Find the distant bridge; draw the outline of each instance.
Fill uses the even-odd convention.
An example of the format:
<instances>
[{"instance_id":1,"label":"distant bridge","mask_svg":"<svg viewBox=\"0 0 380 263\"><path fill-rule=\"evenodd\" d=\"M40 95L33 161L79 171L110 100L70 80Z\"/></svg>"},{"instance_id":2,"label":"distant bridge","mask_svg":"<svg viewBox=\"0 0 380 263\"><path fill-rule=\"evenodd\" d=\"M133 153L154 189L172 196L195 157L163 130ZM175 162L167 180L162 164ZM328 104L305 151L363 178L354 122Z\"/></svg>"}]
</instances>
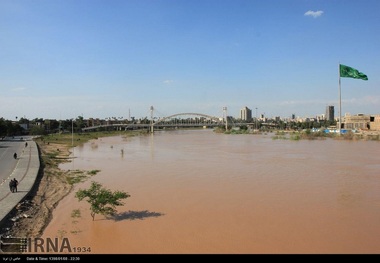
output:
<instances>
[{"instance_id":1,"label":"distant bridge","mask_svg":"<svg viewBox=\"0 0 380 263\"><path fill-rule=\"evenodd\" d=\"M149 129L152 133L156 129L174 128L205 127L214 127L227 125L226 117L217 117L205 114L199 113L179 113L171 115L166 117L158 118L153 118L153 110L151 106L151 119L147 121L147 119L142 122L127 122L119 121L117 124L111 121L101 124L83 128L82 131L86 131L102 129L116 129L120 130L123 129L127 130L140 129Z\"/></svg>"},{"instance_id":2,"label":"distant bridge","mask_svg":"<svg viewBox=\"0 0 380 263\"><path fill-rule=\"evenodd\" d=\"M228 129L229 123L227 115L227 107L223 107L223 117L217 117L205 114L191 112L174 114L166 117L159 117L161 118L154 117L154 109L151 105L150 110L151 116L149 121L146 117L144 120L131 122L129 121L116 120L100 121L100 124L92 125L88 127L82 128L82 131L87 131L103 129L107 129L120 130L149 129L152 134L155 129L164 129L169 128L173 129L180 128L205 127L211 128L212 127L225 126L226 130ZM249 126L257 125L257 119L255 123L235 123L232 120L231 126L251 125ZM262 126L274 127L278 125L271 123L261 123Z\"/></svg>"}]
</instances>

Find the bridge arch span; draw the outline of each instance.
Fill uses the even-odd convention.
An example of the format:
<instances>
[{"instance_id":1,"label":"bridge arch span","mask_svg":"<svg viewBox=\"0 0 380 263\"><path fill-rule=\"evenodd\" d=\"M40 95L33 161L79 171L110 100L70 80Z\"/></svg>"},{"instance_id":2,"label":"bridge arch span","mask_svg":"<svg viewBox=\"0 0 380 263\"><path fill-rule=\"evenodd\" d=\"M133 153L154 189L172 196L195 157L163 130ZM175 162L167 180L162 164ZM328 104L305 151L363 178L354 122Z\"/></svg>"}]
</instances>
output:
<instances>
[{"instance_id":1,"label":"bridge arch span","mask_svg":"<svg viewBox=\"0 0 380 263\"><path fill-rule=\"evenodd\" d=\"M174 117L181 116L198 116L208 118L212 120L213 120L218 123L223 122L219 117L217 117L205 114L199 113L179 113L164 117L158 120L157 122L153 123L153 126L160 123L165 121Z\"/></svg>"}]
</instances>

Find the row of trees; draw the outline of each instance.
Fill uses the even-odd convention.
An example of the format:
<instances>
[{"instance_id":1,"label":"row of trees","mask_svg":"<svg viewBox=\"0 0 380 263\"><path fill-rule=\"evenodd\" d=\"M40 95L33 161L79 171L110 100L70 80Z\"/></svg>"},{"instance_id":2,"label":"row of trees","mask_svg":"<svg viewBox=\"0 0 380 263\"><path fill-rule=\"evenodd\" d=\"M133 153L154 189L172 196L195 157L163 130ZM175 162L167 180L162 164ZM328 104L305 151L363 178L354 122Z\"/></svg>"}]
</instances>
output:
<instances>
[{"instance_id":1,"label":"row of trees","mask_svg":"<svg viewBox=\"0 0 380 263\"><path fill-rule=\"evenodd\" d=\"M334 126L337 124L336 121L331 121L325 120L323 121L315 121L295 122L289 122L279 121L277 122L279 130L284 130L288 129L293 130L307 129L311 129L316 128L316 129L324 127Z\"/></svg>"},{"instance_id":2,"label":"row of trees","mask_svg":"<svg viewBox=\"0 0 380 263\"><path fill-rule=\"evenodd\" d=\"M257 129L255 128L262 130L272 129L285 130L298 130L311 129L315 128L317 129L325 127L326 128L330 126L334 126L338 123L335 121L326 121L328 120L320 121L314 121L316 120L308 121L302 121L304 122L296 121L287 121L278 120L280 121L273 120L269 120L265 122L261 121L257 121L257 123L254 123L254 128ZM243 129L247 129L248 128L246 124L245 125L243 121L239 121L244 124L240 127Z\"/></svg>"},{"instance_id":3,"label":"row of trees","mask_svg":"<svg viewBox=\"0 0 380 263\"><path fill-rule=\"evenodd\" d=\"M23 129L20 125L16 123L16 124L9 120L6 120L2 118L0 118L0 137L8 136L21 135L23 131Z\"/></svg>"},{"instance_id":4,"label":"row of trees","mask_svg":"<svg viewBox=\"0 0 380 263\"><path fill-rule=\"evenodd\" d=\"M74 132L76 132L86 126L82 116L79 116L74 120L69 119L60 121L52 119L48 119L36 118L32 120L29 120L25 118L21 118L17 121L5 120L4 118L0 118L0 137L8 136L29 135L45 135L49 133L66 132L71 132L73 128Z\"/></svg>"},{"instance_id":5,"label":"row of trees","mask_svg":"<svg viewBox=\"0 0 380 263\"><path fill-rule=\"evenodd\" d=\"M0 136L14 136L26 134L33 135L43 135L51 133L64 132L72 132L70 131L78 132L87 125L86 124L82 116L78 116L75 120L68 119L59 121L52 119L45 120L41 118L36 118L32 120L29 120L25 118L21 118L17 121L6 120L0 117ZM255 124L256 128L261 129L268 129L268 127L272 127L276 129L285 130L299 130L326 127L336 125L336 121L318 121L314 120L301 122L293 121L288 122L281 120L278 121L271 119L265 122L261 121L257 121ZM141 123L148 123L151 121L146 118L141 120ZM229 120L232 124L238 120Z\"/></svg>"}]
</instances>

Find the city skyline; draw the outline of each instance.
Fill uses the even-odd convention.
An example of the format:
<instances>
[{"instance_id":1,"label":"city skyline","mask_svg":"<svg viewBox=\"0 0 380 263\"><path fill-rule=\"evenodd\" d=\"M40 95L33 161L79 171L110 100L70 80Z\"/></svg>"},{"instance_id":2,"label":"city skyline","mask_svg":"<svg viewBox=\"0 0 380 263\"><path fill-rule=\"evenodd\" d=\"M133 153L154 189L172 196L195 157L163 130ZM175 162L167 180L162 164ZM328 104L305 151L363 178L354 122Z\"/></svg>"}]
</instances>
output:
<instances>
[{"instance_id":1,"label":"city skyline","mask_svg":"<svg viewBox=\"0 0 380 263\"><path fill-rule=\"evenodd\" d=\"M289 116L284 116L280 115L274 116L268 116L263 113L256 113L257 116L253 115L252 110L258 111L258 108L252 109L246 106L240 109L238 114L229 114L227 108L228 107L223 107L223 111L222 115L210 115L206 113L196 112L185 112L177 113L165 116L160 116L151 111L150 116L135 117L131 115L125 116L109 116L102 118L95 116L90 116L86 117L82 115L77 116L72 118L65 118L67 119L52 117L54 118L44 118L40 117L32 118L28 118L25 116L15 116L15 120L16 122L21 119L32 120L36 120L40 119L45 120L53 120L62 121L73 120L81 117L85 120L89 120L91 119L95 120L112 121L131 121L136 120L151 119L158 120L164 118L170 117L177 118L182 118L185 116L193 116L190 118L196 118L199 116L218 118L223 119L227 116L234 119L246 121L258 119L265 120L292 120L301 121L309 119L318 121L321 120L338 121L339 117L335 115L335 107L331 105L326 105L325 113L321 113L311 116L301 116L293 113ZM380 116L380 114L370 114L356 113L352 114L350 113L342 114L342 118L349 116L357 116L361 115L370 116ZM15 121L12 119L5 119L8 120ZM150 109L154 108L152 105Z\"/></svg>"},{"instance_id":2,"label":"city skyline","mask_svg":"<svg viewBox=\"0 0 380 263\"><path fill-rule=\"evenodd\" d=\"M39 119L50 120L68 120L75 119L81 117L84 119L91 119L114 120L118 121L123 120L141 120L146 118L151 120L152 116L151 110L153 107L153 119L159 119L173 115L180 115L184 116L187 115L202 114L214 117L225 118L225 113L226 115L235 119L240 119L244 120L257 118L260 119L266 119L270 120L279 118L283 120L290 119L319 119L334 120L338 121L339 116L336 116L336 110L334 105L326 105L325 112L321 112L317 114L313 115L298 115L294 113L285 116L281 115L269 116L263 112L259 113L257 108L252 109L246 106L242 107L237 113L229 113L227 107L223 107L223 112L220 112L220 115L211 115L207 113L197 112L194 111L190 112L181 112L173 113L169 115L157 115L153 106L150 106L150 113L144 116L136 117L131 115L129 110L128 114L123 116L115 116L117 115L103 117L95 116L85 116L82 114L69 118L53 117L46 118L39 116L33 118L29 118L26 116L14 116L14 118L8 118L0 117L6 120L16 121L22 118L29 120ZM342 114L342 118L348 116L366 115L371 116L380 115L379 113L368 113L364 114L360 112L358 113L351 113L347 112ZM256 111L257 117L253 115L252 111Z\"/></svg>"},{"instance_id":3,"label":"city skyline","mask_svg":"<svg viewBox=\"0 0 380 263\"><path fill-rule=\"evenodd\" d=\"M228 115L238 117L242 107L246 106L259 115L289 117L293 114L302 117L310 117L324 114L327 105L333 105L338 116L338 72L339 62L367 74L369 81L342 78L342 114L380 114L380 83L379 70L380 18L378 14L380 4L378 0L355 1L351 0L324 1L296 0L285 1L279 0L210 0L206 1L164 0L80 0L50 1L0 0L0 117L12 120L19 118L70 119L79 116L86 118L129 117L142 118L150 116L150 106L154 106L159 117L184 112L195 112L222 117L223 107L227 107Z\"/></svg>"}]
</instances>

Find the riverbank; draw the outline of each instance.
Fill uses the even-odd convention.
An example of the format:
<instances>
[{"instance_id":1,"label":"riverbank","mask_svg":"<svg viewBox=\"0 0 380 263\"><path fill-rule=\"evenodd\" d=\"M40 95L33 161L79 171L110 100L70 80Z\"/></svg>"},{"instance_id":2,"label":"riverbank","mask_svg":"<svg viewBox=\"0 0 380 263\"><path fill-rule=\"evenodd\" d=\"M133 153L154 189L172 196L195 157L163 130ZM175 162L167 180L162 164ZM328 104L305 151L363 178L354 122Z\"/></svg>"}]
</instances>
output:
<instances>
[{"instance_id":1,"label":"riverbank","mask_svg":"<svg viewBox=\"0 0 380 263\"><path fill-rule=\"evenodd\" d=\"M59 167L60 163L71 162L71 154L72 148L92 140L102 137L120 135L120 132L104 132L102 133L70 134L57 134L38 137L35 140L38 146L41 164L35 185L27 198L23 202L19 203L12 213L8 222L7 221L1 230L1 234L5 236L18 237L40 237L52 218L52 212L59 202L71 192L75 183L85 180L90 176L96 173L96 171L84 171L76 170L62 171ZM136 132L124 132L122 136L137 136L144 132L138 131Z\"/></svg>"}]
</instances>

